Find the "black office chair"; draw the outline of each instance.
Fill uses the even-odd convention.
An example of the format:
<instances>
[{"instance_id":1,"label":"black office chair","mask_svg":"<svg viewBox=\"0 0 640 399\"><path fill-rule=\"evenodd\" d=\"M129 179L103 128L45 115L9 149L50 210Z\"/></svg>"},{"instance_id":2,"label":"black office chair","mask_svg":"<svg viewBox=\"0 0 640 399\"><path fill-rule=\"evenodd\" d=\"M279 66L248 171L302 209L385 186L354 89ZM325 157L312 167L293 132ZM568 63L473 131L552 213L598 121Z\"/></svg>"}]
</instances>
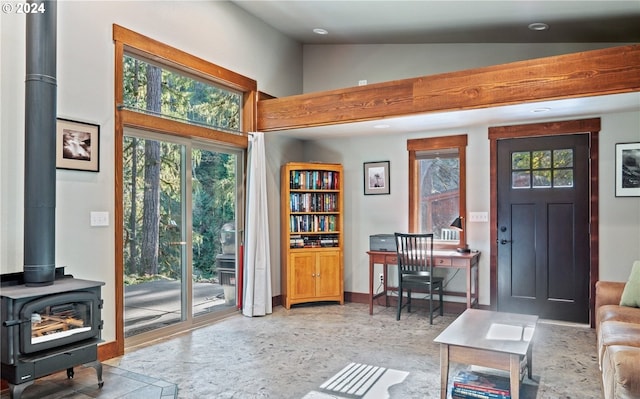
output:
<instances>
[{"instance_id":1,"label":"black office chair","mask_svg":"<svg viewBox=\"0 0 640 399\"><path fill-rule=\"evenodd\" d=\"M411 312L411 294L412 290L426 293L429 306L429 322L433 325L433 313L438 310L441 317L443 314L443 278L434 276L433 271L434 264L433 249L433 234L413 234L395 233L397 253L398 275L398 297L397 320L400 320L401 311L404 306L407 306L409 312ZM437 307L434 307L434 303L433 295L437 292L439 295L439 303ZM407 303L403 305L404 297L403 292L406 288L407 294Z\"/></svg>"}]
</instances>

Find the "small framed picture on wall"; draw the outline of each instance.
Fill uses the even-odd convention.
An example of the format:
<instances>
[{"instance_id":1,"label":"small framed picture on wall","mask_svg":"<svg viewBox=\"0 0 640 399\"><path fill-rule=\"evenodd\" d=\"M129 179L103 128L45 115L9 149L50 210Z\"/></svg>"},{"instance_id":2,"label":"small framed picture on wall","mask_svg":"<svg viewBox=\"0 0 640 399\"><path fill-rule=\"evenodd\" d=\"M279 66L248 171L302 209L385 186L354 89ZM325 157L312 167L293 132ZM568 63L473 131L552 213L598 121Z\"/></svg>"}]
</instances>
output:
<instances>
[{"instance_id":1,"label":"small framed picture on wall","mask_svg":"<svg viewBox=\"0 0 640 399\"><path fill-rule=\"evenodd\" d=\"M616 153L615 160L615 197L633 197L640 196L640 143L616 143L615 148Z\"/></svg>"},{"instance_id":2,"label":"small framed picture on wall","mask_svg":"<svg viewBox=\"0 0 640 399\"><path fill-rule=\"evenodd\" d=\"M378 162L368 162L364 163L364 194L369 195L390 194L390 161L380 161Z\"/></svg>"},{"instance_id":3,"label":"small framed picture on wall","mask_svg":"<svg viewBox=\"0 0 640 399\"><path fill-rule=\"evenodd\" d=\"M99 148L100 144L99 140L100 126L95 124L88 123L58 118L56 129L56 168L98 172L99 170Z\"/></svg>"}]
</instances>

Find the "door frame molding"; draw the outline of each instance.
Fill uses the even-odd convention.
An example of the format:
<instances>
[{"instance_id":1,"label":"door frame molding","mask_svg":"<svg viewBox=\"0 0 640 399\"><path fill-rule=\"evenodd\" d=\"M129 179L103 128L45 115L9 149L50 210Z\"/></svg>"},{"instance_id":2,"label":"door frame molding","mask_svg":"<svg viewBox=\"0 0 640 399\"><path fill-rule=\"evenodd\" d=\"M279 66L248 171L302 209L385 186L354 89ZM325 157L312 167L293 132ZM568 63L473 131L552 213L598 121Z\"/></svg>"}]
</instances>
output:
<instances>
[{"instance_id":1,"label":"door frame molding","mask_svg":"<svg viewBox=\"0 0 640 399\"><path fill-rule=\"evenodd\" d=\"M489 127L488 136L490 143L490 293L490 309L496 310L498 293L497 254L498 249L497 236L497 140L573 134L589 134L589 151L590 163L589 167L590 183L589 191L590 199L590 235L589 244L590 258L589 273L590 277L589 298L589 305L590 325L594 328L595 290L595 284L599 278L599 212L598 149L599 151L598 141L601 124L600 118L585 119L493 127Z\"/></svg>"}]
</instances>

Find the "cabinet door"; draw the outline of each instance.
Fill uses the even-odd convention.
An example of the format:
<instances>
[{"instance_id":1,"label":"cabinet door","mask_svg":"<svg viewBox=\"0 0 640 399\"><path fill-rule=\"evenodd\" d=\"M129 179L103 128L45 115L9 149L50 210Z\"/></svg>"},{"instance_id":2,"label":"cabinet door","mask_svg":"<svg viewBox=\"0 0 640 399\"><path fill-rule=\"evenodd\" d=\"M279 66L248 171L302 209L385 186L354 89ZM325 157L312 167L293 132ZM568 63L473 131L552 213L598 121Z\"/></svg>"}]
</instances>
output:
<instances>
[{"instance_id":1,"label":"cabinet door","mask_svg":"<svg viewBox=\"0 0 640 399\"><path fill-rule=\"evenodd\" d=\"M291 255L290 262L291 270L289 278L290 295L291 299L310 298L315 297L316 269L316 253L311 251L303 253L292 253Z\"/></svg>"},{"instance_id":2,"label":"cabinet door","mask_svg":"<svg viewBox=\"0 0 640 399\"><path fill-rule=\"evenodd\" d=\"M316 296L320 297L342 295L342 283L339 251L333 251L331 252L319 252L317 262L318 262L317 267L318 272L316 280Z\"/></svg>"}]
</instances>

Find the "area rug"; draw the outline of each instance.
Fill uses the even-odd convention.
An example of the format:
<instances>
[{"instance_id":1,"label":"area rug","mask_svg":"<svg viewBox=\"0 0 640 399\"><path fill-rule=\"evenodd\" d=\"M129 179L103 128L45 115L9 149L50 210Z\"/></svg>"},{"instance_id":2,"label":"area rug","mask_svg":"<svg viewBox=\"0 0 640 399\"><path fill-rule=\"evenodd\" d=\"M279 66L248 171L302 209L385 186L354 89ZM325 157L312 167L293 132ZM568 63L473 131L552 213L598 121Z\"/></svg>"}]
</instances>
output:
<instances>
[{"instance_id":1,"label":"area rug","mask_svg":"<svg viewBox=\"0 0 640 399\"><path fill-rule=\"evenodd\" d=\"M389 369L382 367L356 363L350 363L327 381L320 385L317 391L312 391L303 397L303 399L381 399L389 397L388 388L393 385L403 382L406 377L409 373L404 371Z\"/></svg>"}]
</instances>

